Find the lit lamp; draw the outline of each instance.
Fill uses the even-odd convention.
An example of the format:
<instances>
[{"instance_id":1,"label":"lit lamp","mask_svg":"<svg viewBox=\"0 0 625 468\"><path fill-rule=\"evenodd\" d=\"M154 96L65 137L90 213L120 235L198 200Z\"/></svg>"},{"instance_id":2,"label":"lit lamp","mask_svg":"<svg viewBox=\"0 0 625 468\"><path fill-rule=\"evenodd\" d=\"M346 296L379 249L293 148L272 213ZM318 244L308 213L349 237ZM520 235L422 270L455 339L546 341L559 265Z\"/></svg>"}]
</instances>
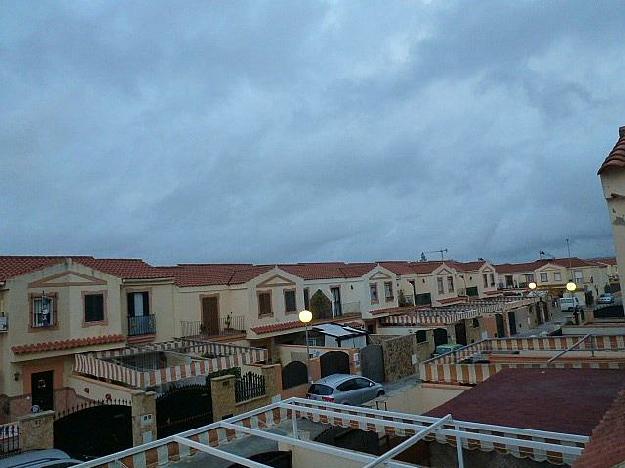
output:
<instances>
[{"instance_id":1,"label":"lit lamp","mask_svg":"<svg viewBox=\"0 0 625 468\"><path fill-rule=\"evenodd\" d=\"M571 279L566 285L566 289L570 292L572 292L576 290L576 285Z\"/></svg>"},{"instance_id":2,"label":"lit lamp","mask_svg":"<svg viewBox=\"0 0 625 468\"><path fill-rule=\"evenodd\" d=\"M535 290L537 288L537 284L534 282L530 282L528 286L531 290Z\"/></svg>"},{"instance_id":3,"label":"lit lamp","mask_svg":"<svg viewBox=\"0 0 625 468\"><path fill-rule=\"evenodd\" d=\"M307 371L308 383L312 383L310 375L310 357L309 344L308 329L308 325L312 319L312 313L308 310L301 310L298 315L300 321L305 324L305 335L307 355Z\"/></svg>"}]
</instances>

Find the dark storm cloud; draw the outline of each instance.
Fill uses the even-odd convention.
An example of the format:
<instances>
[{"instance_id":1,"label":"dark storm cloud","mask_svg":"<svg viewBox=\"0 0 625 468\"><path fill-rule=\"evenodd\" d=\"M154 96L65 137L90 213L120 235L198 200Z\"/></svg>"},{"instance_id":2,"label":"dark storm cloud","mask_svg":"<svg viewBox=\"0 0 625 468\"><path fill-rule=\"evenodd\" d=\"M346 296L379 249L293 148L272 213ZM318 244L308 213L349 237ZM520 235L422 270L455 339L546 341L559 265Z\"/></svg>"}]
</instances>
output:
<instances>
[{"instance_id":1,"label":"dark storm cloud","mask_svg":"<svg viewBox=\"0 0 625 468\"><path fill-rule=\"evenodd\" d=\"M564 255L564 237L573 239L574 255L587 256L612 253L611 231L596 169L616 139L616 128L624 123L625 11L612 2L384 2L363 4L343 2L4 2L0 14L0 221L2 253L84 253L102 256L139 256L156 263L183 261L250 261L363 260L416 257L423 250L447 247L455 258L489 257L498 261L535 258L540 249Z\"/></svg>"}]
</instances>

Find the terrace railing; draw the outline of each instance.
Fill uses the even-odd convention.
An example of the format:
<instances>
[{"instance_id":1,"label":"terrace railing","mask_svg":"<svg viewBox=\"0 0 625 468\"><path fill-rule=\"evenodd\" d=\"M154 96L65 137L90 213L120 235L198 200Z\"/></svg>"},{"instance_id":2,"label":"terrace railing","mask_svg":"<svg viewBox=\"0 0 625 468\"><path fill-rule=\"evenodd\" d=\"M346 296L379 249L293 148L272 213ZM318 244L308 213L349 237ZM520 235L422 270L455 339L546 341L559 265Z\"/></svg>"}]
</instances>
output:
<instances>
[{"instance_id":1,"label":"terrace railing","mask_svg":"<svg viewBox=\"0 0 625 468\"><path fill-rule=\"evenodd\" d=\"M128 317L128 336L136 336L154 334L156 333L156 323L154 315L148 315L142 316Z\"/></svg>"},{"instance_id":2,"label":"terrace railing","mask_svg":"<svg viewBox=\"0 0 625 468\"><path fill-rule=\"evenodd\" d=\"M8 424L0 425L0 459L10 456L20 451L20 432L18 423L14 422Z\"/></svg>"},{"instance_id":3,"label":"terrace railing","mask_svg":"<svg viewBox=\"0 0 625 468\"><path fill-rule=\"evenodd\" d=\"M221 317L212 324L204 323L201 321L181 321L181 330L183 338L184 337L230 335L244 333L246 329L245 326L245 317L241 315L234 316L230 315L225 317Z\"/></svg>"}]
</instances>

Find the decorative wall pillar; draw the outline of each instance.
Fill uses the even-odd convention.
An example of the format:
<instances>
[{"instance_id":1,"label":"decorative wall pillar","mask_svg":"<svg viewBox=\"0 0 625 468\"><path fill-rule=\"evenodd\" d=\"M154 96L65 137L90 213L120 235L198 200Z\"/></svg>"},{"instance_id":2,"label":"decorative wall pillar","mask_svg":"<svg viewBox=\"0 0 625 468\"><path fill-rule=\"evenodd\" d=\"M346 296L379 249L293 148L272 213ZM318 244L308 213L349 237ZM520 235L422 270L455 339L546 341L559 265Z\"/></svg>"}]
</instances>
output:
<instances>
[{"instance_id":1,"label":"decorative wall pillar","mask_svg":"<svg viewBox=\"0 0 625 468\"><path fill-rule=\"evenodd\" d=\"M138 391L131 396L131 402L132 406L131 410L132 422L133 446L140 445L157 439L156 406L156 392L151 392Z\"/></svg>"},{"instance_id":2,"label":"decorative wall pillar","mask_svg":"<svg viewBox=\"0 0 625 468\"><path fill-rule=\"evenodd\" d=\"M20 444L22 451L41 449L49 449L54 447L54 411L44 411L19 417L18 420L20 435Z\"/></svg>"}]
</instances>

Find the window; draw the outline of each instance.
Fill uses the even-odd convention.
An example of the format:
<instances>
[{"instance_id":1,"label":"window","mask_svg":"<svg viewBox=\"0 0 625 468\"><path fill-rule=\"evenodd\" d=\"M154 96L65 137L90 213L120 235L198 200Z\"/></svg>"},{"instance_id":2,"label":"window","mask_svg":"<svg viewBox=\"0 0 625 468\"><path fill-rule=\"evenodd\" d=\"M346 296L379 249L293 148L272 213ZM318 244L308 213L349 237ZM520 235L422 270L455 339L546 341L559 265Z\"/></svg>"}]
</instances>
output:
<instances>
[{"instance_id":1,"label":"window","mask_svg":"<svg viewBox=\"0 0 625 468\"><path fill-rule=\"evenodd\" d=\"M259 317L272 315L271 292L258 292L258 297Z\"/></svg>"},{"instance_id":2,"label":"window","mask_svg":"<svg viewBox=\"0 0 625 468\"><path fill-rule=\"evenodd\" d=\"M576 283L579 284L583 283L583 272L581 271L575 271L574 274Z\"/></svg>"},{"instance_id":3,"label":"window","mask_svg":"<svg viewBox=\"0 0 625 468\"><path fill-rule=\"evenodd\" d=\"M385 282L384 285L385 294L385 298L386 302L394 301L393 286L392 282Z\"/></svg>"},{"instance_id":4,"label":"window","mask_svg":"<svg viewBox=\"0 0 625 468\"><path fill-rule=\"evenodd\" d=\"M52 296L39 296L37 297L33 297L32 302L32 327L35 328L55 326L56 322L56 297Z\"/></svg>"},{"instance_id":5,"label":"window","mask_svg":"<svg viewBox=\"0 0 625 468\"><path fill-rule=\"evenodd\" d=\"M139 317L146 316L150 315L150 309L149 292L146 291L142 292L132 292L127 294L128 316L131 317Z\"/></svg>"},{"instance_id":6,"label":"window","mask_svg":"<svg viewBox=\"0 0 625 468\"><path fill-rule=\"evenodd\" d=\"M441 277L437 277L438 293L439 294L444 294L444 287L443 278Z\"/></svg>"},{"instance_id":7,"label":"window","mask_svg":"<svg viewBox=\"0 0 625 468\"><path fill-rule=\"evenodd\" d=\"M285 311L288 313L296 312L297 311L296 300L296 294L295 290L285 290L284 292L285 306Z\"/></svg>"},{"instance_id":8,"label":"window","mask_svg":"<svg viewBox=\"0 0 625 468\"><path fill-rule=\"evenodd\" d=\"M480 324L479 323L479 319L477 318L473 318L472 321L472 327L475 328L479 328Z\"/></svg>"},{"instance_id":9,"label":"window","mask_svg":"<svg viewBox=\"0 0 625 468\"><path fill-rule=\"evenodd\" d=\"M304 308L307 310L309 310L309 290L308 288L304 288L303 292L304 296Z\"/></svg>"},{"instance_id":10,"label":"window","mask_svg":"<svg viewBox=\"0 0 625 468\"><path fill-rule=\"evenodd\" d=\"M449 276L447 277L448 287L448 291L450 292L454 292L454 283L453 276Z\"/></svg>"},{"instance_id":11,"label":"window","mask_svg":"<svg viewBox=\"0 0 625 468\"><path fill-rule=\"evenodd\" d=\"M561 281L561 273L559 272L555 272L554 275L554 281Z\"/></svg>"},{"instance_id":12,"label":"window","mask_svg":"<svg viewBox=\"0 0 625 468\"><path fill-rule=\"evenodd\" d=\"M495 277L494 273L490 273L490 286L493 287L495 286Z\"/></svg>"},{"instance_id":13,"label":"window","mask_svg":"<svg viewBox=\"0 0 625 468\"><path fill-rule=\"evenodd\" d=\"M486 288L488 287L488 276L487 274L483 274L483 287Z\"/></svg>"},{"instance_id":14,"label":"window","mask_svg":"<svg viewBox=\"0 0 625 468\"><path fill-rule=\"evenodd\" d=\"M375 283L371 284L370 285L370 292L371 302L372 304L376 304L379 302L378 297L377 284Z\"/></svg>"},{"instance_id":15,"label":"window","mask_svg":"<svg viewBox=\"0 0 625 468\"><path fill-rule=\"evenodd\" d=\"M541 282L548 282L548 273L542 273L540 274Z\"/></svg>"},{"instance_id":16,"label":"window","mask_svg":"<svg viewBox=\"0 0 625 468\"><path fill-rule=\"evenodd\" d=\"M525 274L525 279L527 283L535 281L534 280L534 274Z\"/></svg>"},{"instance_id":17,"label":"window","mask_svg":"<svg viewBox=\"0 0 625 468\"><path fill-rule=\"evenodd\" d=\"M84 322L100 322L104 321L104 294L100 293L95 294L84 294Z\"/></svg>"},{"instance_id":18,"label":"window","mask_svg":"<svg viewBox=\"0 0 625 468\"><path fill-rule=\"evenodd\" d=\"M418 343L426 342L427 340L426 330L418 330L416 333L417 344Z\"/></svg>"}]
</instances>

